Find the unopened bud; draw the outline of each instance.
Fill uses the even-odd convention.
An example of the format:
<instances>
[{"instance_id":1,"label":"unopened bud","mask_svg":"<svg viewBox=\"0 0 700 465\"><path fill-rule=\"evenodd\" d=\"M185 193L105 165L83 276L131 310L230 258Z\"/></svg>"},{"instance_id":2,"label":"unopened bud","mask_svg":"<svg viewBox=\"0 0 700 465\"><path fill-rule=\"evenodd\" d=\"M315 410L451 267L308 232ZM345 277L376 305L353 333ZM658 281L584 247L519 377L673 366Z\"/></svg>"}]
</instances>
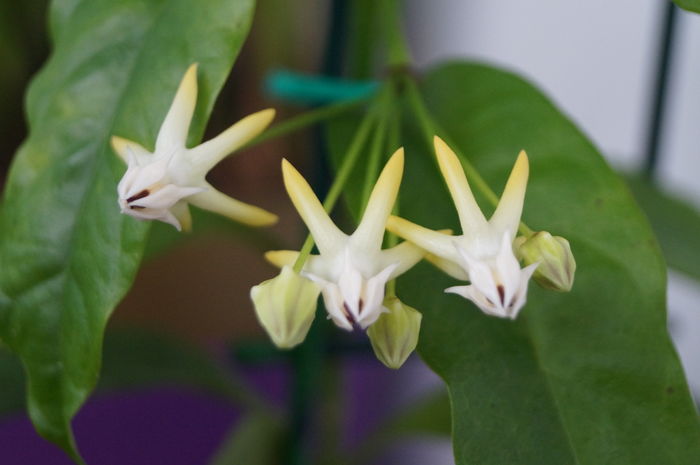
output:
<instances>
[{"instance_id":1,"label":"unopened bud","mask_svg":"<svg viewBox=\"0 0 700 465\"><path fill-rule=\"evenodd\" d=\"M367 331L376 357L386 366L393 369L399 369L417 346L422 316L417 310L404 304L397 297L387 297L383 303L384 307L390 311L381 314L377 321L371 325Z\"/></svg>"},{"instance_id":2,"label":"unopened bud","mask_svg":"<svg viewBox=\"0 0 700 465\"><path fill-rule=\"evenodd\" d=\"M543 288L563 292L567 292L571 290L573 284L576 267L576 263L568 241L562 237L552 235L544 230L527 237L518 237L514 244L518 257L527 265L540 262L533 275L533 279Z\"/></svg>"},{"instance_id":3,"label":"unopened bud","mask_svg":"<svg viewBox=\"0 0 700 465\"><path fill-rule=\"evenodd\" d=\"M251 288L251 296L258 319L276 346L280 348L289 349L303 342L309 330L315 315L320 288L316 283L298 274L289 266L284 266L278 276Z\"/></svg>"}]
</instances>

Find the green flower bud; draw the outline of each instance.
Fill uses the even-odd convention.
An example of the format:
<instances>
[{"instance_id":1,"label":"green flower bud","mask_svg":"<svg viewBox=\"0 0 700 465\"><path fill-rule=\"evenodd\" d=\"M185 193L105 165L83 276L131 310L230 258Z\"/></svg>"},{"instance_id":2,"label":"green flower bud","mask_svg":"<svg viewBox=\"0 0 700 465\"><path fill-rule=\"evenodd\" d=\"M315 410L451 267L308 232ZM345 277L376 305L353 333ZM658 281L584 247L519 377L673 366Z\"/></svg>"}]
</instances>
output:
<instances>
[{"instance_id":1,"label":"green flower bud","mask_svg":"<svg viewBox=\"0 0 700 465\"><path fill-rule=\"evenodd\" d=\"M319 285L295 272L290 266L284 266L278 276L251 288L251 296L258 319L276 346L280 348L289 349L303 342L309 330L315 315L318 297L321 290Z\"/></svg>"},{"instance_id":2,"label":"green flower bud","mask_svg":"<svg viewBox=\"0 0 700 465\"><path fill-rule=\"evenodd\" d=\"M404 304L397 297L387 297L382 304L389 310L388 314L383 312L376 322L371 325L367 331L376 357L386 366L393 369L399 369L417 346L422 316L417 310Z\"/></svg>"},{"instance_id":3,"label":"green flower bud","mask_svg":"<svg viewBox=\"0 0 700 465\"><path fill-rule=\"evenodd\" d=\"M576 263L568 241L562 237L552 235L544 230L527 237L518 237L515 241L514 246L519 259L527 265L540 262L533 275L533 279L543 288L563 292L567 292L571 290L573 284L576 267Z\"/></svg>"}]
</instances>

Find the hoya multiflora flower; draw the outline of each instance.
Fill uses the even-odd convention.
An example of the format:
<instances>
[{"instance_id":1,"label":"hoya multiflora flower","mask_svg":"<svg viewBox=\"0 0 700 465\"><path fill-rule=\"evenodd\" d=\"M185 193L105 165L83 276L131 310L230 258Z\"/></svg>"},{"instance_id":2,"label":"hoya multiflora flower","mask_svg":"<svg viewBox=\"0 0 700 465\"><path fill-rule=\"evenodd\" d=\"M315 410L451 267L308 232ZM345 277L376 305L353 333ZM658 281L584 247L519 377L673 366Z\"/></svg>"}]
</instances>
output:
<instances>
[{"instance_id":1,"label":"hoya multiflora flower","mask_svg":"<svg viewBox=\"0 0 700 465\"><path fill-rule=\"evenodd\" d=\"M515 241L514 246L517 255L525 264L540 263L533 275L533 279L541 286L546 289L562 292L569 292L573 285L576 267L576 262L569 243L565 238L558 236L552 236L548 231L539 231L527 237L518 237Z\"/></svg>"},{"instance_id":2,"label":"hoya multiflora flower","mask_svg":"<svg viewBox=\"0 0 700 465\"><path fill-rule=\"evenodd\" d=\"M112 137L112 145L116 153L129 165L118 186L118 201L121 212L142 220L159 220L170 224L179 230L189 230L191 226L190 204L228 217L236 221L254 226L264 226L276 222L277 216L259 208L234 199L220 192L207 183L205 176L218 162L262 132L274 118L275 110L267 109L253 114L241 120L216 137L193 148L186 148L186 141L197 98L197 66L193 63L184 75L170 108L160 128L153 154L137 143L116 136Z\"/></svg>"},{"instance_id":3,"label":"hoya multiflora flower","mask_svg":"<svg viewBox=\"0 0 700 465\"><path fill-rule=\"evenodd\" d=\"M320 252L319 256L311 255L303 266L303 274L313 281L319 284L329 316L337 326L347 330L357 327L365 329L374 323L386 309L383 304L386 283L408 270L422 258L423 251L408 241L386 250L381 249L386 224L397 195L402 175L404 159L403 150L399 149L392 157L383 170L372 192L360 223L352 235L344 234L332 221L306 181L291 164L283 159L282 166L285 185L291 200L309 229ZM300 252L293 251L270 251L265 257L274 264L281 267L295 262Z\"/></svg>"},{"instance_id":4,"label":"hoya multiflora flower","mask_svg":"<svg viewBox=\"0 0 700 465\"><path fill-rule=\"evenodd\" d=\"M462 235L454 236L431 230L398 217L390 217L386 228L429 252L431 261L456 278L470 281L470 285L450 287L445 292L458 294L472 301L485 313L500 317L515 318L525 302L528 282L538 264L534 263L521 269L513 250L513 243L521 217L528 175L528 158L524 151L520 152L495 212L489 220L485 218L474 197L460 162L452 150L440 138L435 137L435 151L439 166L455 205L462 230Z\"/></svg>"}]
</instances>

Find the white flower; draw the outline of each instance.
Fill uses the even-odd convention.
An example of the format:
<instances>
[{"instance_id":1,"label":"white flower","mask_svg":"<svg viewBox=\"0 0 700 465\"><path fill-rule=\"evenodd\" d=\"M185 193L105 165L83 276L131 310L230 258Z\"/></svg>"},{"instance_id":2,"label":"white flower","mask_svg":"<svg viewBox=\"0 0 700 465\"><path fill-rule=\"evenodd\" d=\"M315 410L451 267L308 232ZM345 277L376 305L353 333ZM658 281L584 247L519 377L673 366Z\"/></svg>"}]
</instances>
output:
<instances>
[{"instance_id":1,"label":"white flower","mask_svg":"<svg viewBox=\"0 0 700 465\"><path fill-rule=\"evenodd\" d=\"M388 162L381 174L372 192L360 224L352 235L345 235L332 221L308 184L293 166L284 159L282 165L285 185L293 203L312 234L320 252L319 256L310 256L303 269L304 274L321 286L325 305L331 319L341 328L351 331L355 326L365 329L377 320L381 313L387 311L383 305L386 283L408 270L422 258L423 251L411 243L405 242L388 250L381 250L386 222L395 201L403 172L403 149L399 149ZM279 267L294 263L298 255L296 251L272 251L265 254L268 260Z\"/></svg>"},{"instance_id":2,"label":"white flower","mask_svg":"<svg viewBox=\"0 0 700 465\"><path fill-rule=\"evenodd\" d=\"M144 220L159 220L170 224L179 230L189 230L191 226L189 204L223 215L240 222L255 226L265 226L277 221L276 215L254 206L235 200L218 191L206 182L205 177L208 171L226 156L242 146L265 129L273 119L275 112L271 109L261 111L244 118L216 137L191 149L186 148L185 144L197 97L197 64L192 64L184 75L170 108L160 128L153 154L137 143L116 136L112 137L112 145L115 151L129 166L118 186L118 202L122 213Z\"/></svg>"},{"instance_id":3,"label":"white flower","mask_svg":"<svg viewBox=\"0 0 700 465\"><path fill-rule=\"evenodd\" d=\"M454 277L470 281L470 285L451 287L444 291L458 294L472 301L487 314L514 319L525 303L528 281L538 264L534 263L521 269L513 251L513 244L521 216L529 170L527 154L522 150L514 166L496 210L490 220L486 220L475 200L459 160L452 150L439 138L435 136L435 149L438 163L456 207L462 230L462 236L452 236L428 229L401 218L391 217L387 224L387 229L425 249L432 255L428 259Z\"/></svg>"}]
</instances>

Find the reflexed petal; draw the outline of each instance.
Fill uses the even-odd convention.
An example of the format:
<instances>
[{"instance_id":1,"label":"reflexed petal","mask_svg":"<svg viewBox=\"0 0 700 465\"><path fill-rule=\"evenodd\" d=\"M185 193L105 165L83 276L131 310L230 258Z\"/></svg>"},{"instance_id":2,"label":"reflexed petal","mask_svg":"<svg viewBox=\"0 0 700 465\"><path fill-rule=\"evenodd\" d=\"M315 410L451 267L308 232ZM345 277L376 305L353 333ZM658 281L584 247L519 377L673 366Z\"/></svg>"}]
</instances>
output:
<instances>
[{"instance_id":1,"label":"reflexed petal","mask_svg":"<svg viewBox=\"0 0 700 465\"><path fill-rule=\"evenodd\" d=\"M195 107L197 98L197 64L192 64L188 69L183 77L169 110L163 122L159 131L156 143L156 153L166 153L176 148L184 148L185 146L190 124Z\"/></svg>"},{"instance_id":2,"label":"reflexed petal","mask_svg":"<svg viewBox=\"0 0 700 465\"><path fill-rule=\"evenodd\" d=\"M333 263L321 256L317 255L310 255L307 259L303 267L302 274L314 275L322 277L327 280L331 279ZM265 259L276 267L281 268L284 266L293 266L299 254L299 251L285 250L277 250L275 251L269 251L265 253Z\"/></svg>"},{"instance_id":3,"label":"reflexed petal","mask_svg":"<svg viewBox=\"0 0 700 465\"><path fill-rule=\"evenodd\" d=\"M499 234L503 231L509 231L511 241L515 238L521 218L529 171L528 157L525 151L521 151L512 170L499 202L496 210L489 221L493 231Z\"/></svg>"},{"instance_id":4,"label":"reflexed petal","mask_svg":"<svg viewBox=\"0 0 700 465\"><path fill-rule=\"evenodd\" d=\"M258 207L239 201L228 196L215 189L209 185L205 185L209 188L206 191L196 194L188 198L189 203L200 208L214 212L230 218L239 222L253 226L267 226L275 223L278 219L276 215Z\"/></svg>"},{"instance_id":5,"label":"reflexed petal","mask_svg":"<svg viewBox=\"0 0 700 465\"><path fill-rule=\"evenodd\" d=\"M475 230L479 231L484 229L487 223L485 218L473 195L462 166L457 156L441 138L435 136L434 141L436 156L442 174L448 187L457 211L462 229L464 233Z\"/></svg>"},{"instance_id":6,"label":"reflexed petal","mask_svg":"<svg viewBox=\"0 0 700 465\"><path fill-rule=\"evenodd\" d=\"M465 268L456 262L442 258L432 254L427 254L425 257L426 260L447 274L457 279L465 281L469 280L469 278Z\"/></svg>"},{"instance_id":7,"label":"reflexed petal","mask_svg":"<svg viewBox=\"0 0 700 465\"><path fill-rule=\"evenodd\" d=\"M308 275L309 279L321 285L325 308L329 314L329 318L331 318L337 326L348 331L353 331L353 324L349 321L343 305L344 303L342 295L339 288L336 284L328 282L316 276Z\"/></svg>"},{"instance_id":8,"label":"reflexed petal","mask_svg":"<svg viewBox=\"0 0 700 465\"><path fill-rule=\"evenodd\" d=\"M138 200L131 202L130 205L154 209L169 209L179 201L190 196L204 191L204 188L194 187L182 187L172 184L168 184L146 196Z\"/></svg>"},{"instance_id":9,"label":"reflexed petal","mask_svg":"<svg viewBox=\"0 0 700 465\"><path fill-rule=\"evenodd\" d=\"M388 279L392 279L406 272L422 259L425 254L424 250L409 241L406 241L398 245L380 252L378 267L385 268L392 264L396 265L393 269L392 275Z\"/></svg>"},{"instance_id":10,"label":"reflexed petal","mask_svg":"<svg viewBox=\"0 0 700 465\"><path fill-rule=\"evenodd\" d=\"M404 158L404 151L401 147L392 156L382 171L373 189L364 213L359 225L352 237L352 241L360 246L374 249L381 247L387 220L394 205L403 174Z\"/></svg>"},{"instance_id":11,"label":"reflexed petal","mask_svg":"<svg viewBox=\"0 0 700 465\"><path fill-rule=\"evenodd\" d=\"M301 175L287 160L283 158L282 163L283 176L286 189L295 207L310 231L322 255L332 255L342 247L347 241L347 236L335 226L309 185Z\"/></svg>"},{"instance_id":12,"label":"reflexed petal","mask_svg":"<svg viewBox=\"0 0 700 465\"><path fill-rule=\"evenodd\" d=\"M136 163L141 164L147 163L152 154L142 146L140 144L118 136L113 136L111 139L111 145L116 154L126 163L130 165L133 164L129 162L130 155L133 156Z\"/></svg>"},{"instance_id":13,"label":"reflexed petal","mask_svg":"<svg viewBox=\"0 0 700 465\"><path fill-rule=\"evenodd\" d=\"M214 138L190 150L189 155L192 159L194 165L205 174L208 171L225 157L244 145L265 130L273 120L275 115L275 109L266 109L250 115L242 119Z\"/></svg>"},{"instance_id":14,"label":"reflexed petal","mask_svg":"<svg viewBox=\"0 0 700 465\"><path fill-rule=\"evenodd\" d=\"M419 247L435 255L451 260L456 260L458 257L454 245L452 236L435 231L418 225L402 218L395 216L390 216L386 226L387 230L413 243Z\"/></svg>"}]
</instances>

